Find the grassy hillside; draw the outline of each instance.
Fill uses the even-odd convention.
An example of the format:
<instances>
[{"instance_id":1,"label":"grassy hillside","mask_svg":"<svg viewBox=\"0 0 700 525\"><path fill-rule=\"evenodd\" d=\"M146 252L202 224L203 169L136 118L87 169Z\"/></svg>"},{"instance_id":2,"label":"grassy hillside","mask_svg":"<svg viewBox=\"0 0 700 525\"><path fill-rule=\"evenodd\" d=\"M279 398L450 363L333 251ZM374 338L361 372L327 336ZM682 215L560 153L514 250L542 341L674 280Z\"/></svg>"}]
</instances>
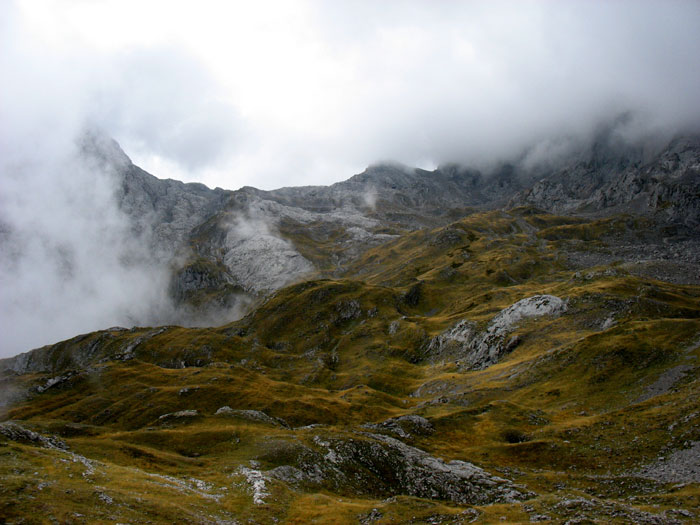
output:
<instances>
[{"instance_id":1,"label":"grassy hillside","mask_svg":"<svg viewBox=\"0 0 700 525\"><path fill-rule=\"evenodd\" d=\"M524 207L513 211L473 214L441 229L417 231L367 251L339 279L307 281L278 291L244 319L218 328L160 327L95 332L34 351L20 367L18 360L1 362L2 389L8 399L0 427L0 514L7 522L384 523L437 523L502 522L691 523L700 518L700 489L697 459L700 448L700 287L668 283L630 274L625 260L610 260L609 240L619 235L644 240L649 224L626 216L592 221L552 216ZM542 296L561 299L561 308L554 313L513 316L525 299ZM480 344L498 357L496 363L469 360ZM582 268L576 256L600 253L599 263ZM516 319L497 333L502 319Z\"/></svg>"}]
</instances>

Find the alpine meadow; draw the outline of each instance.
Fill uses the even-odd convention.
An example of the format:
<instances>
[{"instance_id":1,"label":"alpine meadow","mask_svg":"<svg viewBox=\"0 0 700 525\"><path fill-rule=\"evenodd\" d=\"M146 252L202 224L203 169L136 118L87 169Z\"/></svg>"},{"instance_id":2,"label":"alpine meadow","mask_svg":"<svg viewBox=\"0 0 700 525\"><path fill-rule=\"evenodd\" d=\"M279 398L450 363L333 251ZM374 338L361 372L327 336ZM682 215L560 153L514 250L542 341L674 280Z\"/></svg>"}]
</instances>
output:
<instances>
[{"instance_id":1,"label":"alpine meadow","mask_svg":"<svg viewBox=\"0 0 700 525\"><path fill-rule=\"evenodd\" d=\"M6 2L0 13L0 270L0 523L403 524L527 523L688 524L700 521L700 35L700 3L688 1L543 2L262 2L258 3L29 0Z\"/></svg>"}]
</instances>

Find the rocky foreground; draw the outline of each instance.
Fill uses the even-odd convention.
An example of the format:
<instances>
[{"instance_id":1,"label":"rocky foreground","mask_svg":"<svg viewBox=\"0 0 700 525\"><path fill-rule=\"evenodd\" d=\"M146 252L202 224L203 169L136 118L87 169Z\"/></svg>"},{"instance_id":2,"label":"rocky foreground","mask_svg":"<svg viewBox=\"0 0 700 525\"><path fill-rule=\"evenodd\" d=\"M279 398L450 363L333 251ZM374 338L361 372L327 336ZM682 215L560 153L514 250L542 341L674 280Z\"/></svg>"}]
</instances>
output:
<instances>
[{"instance_id":1,"label":"rocky foreground","mask_svg":"<svg viewBox=\"0 0 700 525\"><path fill-rule=\"evenodd\" d=\"M9 523L32 522L39 507L46 522L327 523L695 523L700 517L699 445L700 441L700 290L692 273L676 271L668 264L675 250L696 239L646 217L623 215L595 219L551 215L531 207L473 213L446 226L401 235L367 250L343 268L342 278L314 278L283 287L258 302L244 318L216 328L113 328L80 336L0 362L4 412L0 429L0 514ZM665 232L664 259L639 249L635 259L619 258L621 247L639 245ZM674 275L661 281L651 269L660 266Z\"/></svg>"}]
</instances>

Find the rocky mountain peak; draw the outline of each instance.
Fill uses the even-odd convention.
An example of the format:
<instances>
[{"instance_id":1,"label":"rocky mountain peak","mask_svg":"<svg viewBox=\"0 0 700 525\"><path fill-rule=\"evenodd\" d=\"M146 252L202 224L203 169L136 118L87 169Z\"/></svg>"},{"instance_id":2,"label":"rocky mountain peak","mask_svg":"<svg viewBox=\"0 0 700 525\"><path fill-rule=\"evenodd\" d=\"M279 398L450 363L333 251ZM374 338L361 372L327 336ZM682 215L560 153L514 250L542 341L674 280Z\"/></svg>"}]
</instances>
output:
<instances>
[{"instance_id":1,"label":"rocky mountain peak","mask_svg":"<svg viewBox=\"0 0 700 525\"><path fill-rule=\"evenodd\" d=\"M346 181L327 186L229 191L157 178L134 166L113 141L90 137L83 146L90 165L114 176L116 203L151 262L169 272L168 292L175 309L163 327L113 327L79 336L0 361L0 407L7 422L0 422L0 512L21 520L40 507L60 521L253 522L325 520L352 523L567 522L691 523L698 513L698 362L700 347L700 240L698 236L698 141L677 139L648 160L598 151L531 179L521 163L513 162L484 173L452 164L428 171L392 165L373 166Z\"/></svg>"},{"instance_id":2,"label":"rocky mountain peak","mask_svg":"<svg viewBox=\"0 0 700 525\"><path fill-rule=\"evenodd\" d=\"M580 151L555 169L532 170L520 161L502 164L485 172L457 164L444 164L431 172L395 163L377 163L346 180L327 186L288 187L266 191L247 186L234 191L207 188L203 185L156 178L134 165L115 141L96 131L86 133L81 142L82 151L118 177L117 198L121 210L130 219L135 234L143 237L158 264L173 267L172 295L185 307L192 302L202 311L202 301L211 303L215 309L223 305L248 304L251 300L308 275L334 276L366 250L403 233L446 224L474 210L531 205L545 211L597 215L615 212L632 212L688 225L700 223L700 204L696 190L700 174L700 142L696 136L679 136L661 149L628 144L619 132L622 121L600 130L586 152Z\"/></svg>"}]
</instances>

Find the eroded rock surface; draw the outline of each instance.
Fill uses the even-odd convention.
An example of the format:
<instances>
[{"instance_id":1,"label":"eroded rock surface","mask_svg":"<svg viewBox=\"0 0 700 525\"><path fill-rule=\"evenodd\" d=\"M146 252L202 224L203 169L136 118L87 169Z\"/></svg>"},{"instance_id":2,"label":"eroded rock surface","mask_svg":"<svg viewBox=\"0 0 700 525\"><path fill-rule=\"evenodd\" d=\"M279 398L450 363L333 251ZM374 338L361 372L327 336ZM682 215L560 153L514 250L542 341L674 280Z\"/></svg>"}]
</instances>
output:
<instances>
[{"instance_id":1,"label":"eroded rock surface","mask_svg":"<svg viewBox=\"0 0 700 525\"><path fill-rule=\"evenodd\" d=\"M444 461L392 437L374 433L361 433L339 437L335 435L317 434L312 437L312 445L276 441L268 445L270 451L263 459L269 460L292 459L292 464L280 465L265 472L266 476L295 485L386 496L403 494L427 498L441 499L464 504L482 504L519 501L532 495L509 480L493 475L470 463L462 461Z\"/></svg>"},{"instance_id":2,"label":"eroded rock surface","mask_svg":"<svg viewBox=\"0 0 700 525\"><path fill-rule=\"evenodd\" d=\"M400 438L405 439L409 439L415 435L420 436L424 436L432 434L435 430L429 420L421 416L411 414L388 419L380 423L369 423L364 425L365 428L371 429L377 431L385 431L391 433Z\"/></svg>"},{"instance_id":3,"label":"eroded rock surface","mask_svg":"<svg viewBox=\"0 0 700 525\"><path fill-rule=\"evenodd\" d=\"M233 409L228 406L223 406L216 411L215 415L234 417L251 421L259 422L275 426L279 426L289 428L289 426L283 419L272 417L261 411L257 410L253 410Z\"/></svg>"},{"instance_id":4,"label":"eroded rock surface","mask_svg":"<svg viewBox=\"0 0 700 525\"><path fill-rule=\"evenodd\" d=\"M485 330L479 333L476 324L467 320L463 320L428 342L424 352L426 358L433 360L457 360L464 369L480 370L496 363L506 354L513 350L521 341L517 338L506 338L522 320L544 316L557 316L566 311L567 307L566 301L551 295L538 295L523 299L503 310L492 319Z\"/></svg>"}]
</instances>

